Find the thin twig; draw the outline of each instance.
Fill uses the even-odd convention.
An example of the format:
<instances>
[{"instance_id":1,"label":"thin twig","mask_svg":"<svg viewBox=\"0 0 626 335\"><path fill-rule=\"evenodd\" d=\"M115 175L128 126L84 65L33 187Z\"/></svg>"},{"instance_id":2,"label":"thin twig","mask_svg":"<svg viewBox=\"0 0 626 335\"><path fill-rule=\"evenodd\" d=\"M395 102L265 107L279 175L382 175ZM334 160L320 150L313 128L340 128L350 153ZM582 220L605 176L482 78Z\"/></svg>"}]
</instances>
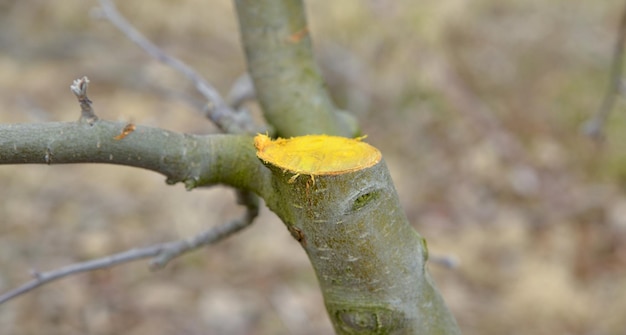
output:
<instances>
[{"instance_id":1,"label":"thin twig","mask_svg":"<svg viewBox=\"0 0 626 335\"><path fill-rule=\"evenodd\" d=\"M0 304L4 303L43 285L74 274L111 267L116 265L147 258L154 258L150 263L151 269L160 269L173 259L183 254L214 243L231 235L250 225L258 214L258 198L251 193L239 190L241 204L246 205L246 211L243 217L232 221L224 225L214 227L191 238L179 241L169 242L143 248L137 248L101 258L73 264L54 270L46 272L33 271L33 280L15 289L0 295Z\"/></svg>"},{"instance_id":2,"label":"thin twig","mask_svg":"<svg viewBox=\"0 0 626 335\"><path fill-rule=\"evenodd\" d=\"M607 120L614 106L617 97L622 90L622 79L624 51L626 40L626 5L623 10L614 49L608 85L604 98L598 110L584 125L582 130L587 135L596 140L601 140L603 137L604 128Z\"/></svg>"},{"instance_id":3,"label":"thin twig","mask_svg":"<svg viewBox=\"0 0 626 335\"><path fill-rule=\"evenodd\" d=\"M80 104L81 108L81 115L79 121L82 122L86 122L92 126L98 119L92 107L92 101L88 98L87 93L88 86L89 80L85 75L84 77L74 80L70 88L72 92L77 98Z\"/></svg>"},{"instance_id":4,"label":"thin twig","mask_svg":"<svg viewBox=\"0 0 626 335\"><path fill-rule=\"evenodd\" d=\"M256 91L252 79L247 72L238 77L231 87L226 100L238 117L245 118L250 124L254 124L250 111L246 105L246 103L257 100ZM266 133L271 135L275 135L275 131L272 126L268 124L264 124L255 128L255 133Z\"/></svg>"},{"instance_id":5,"label":"thin twig","mask_svg":"<svg viewBox=\"0 0 626 335\"><path fill-rule=\"evenodd\" d=\"M238 111L242 108L243 104L249 101L256 99L256 92L251 78L249 74L245 73L238 78L232 86L227 98L229 105L234 109Z\"/></svg>"},{"instance_id":6,"label":"thin twig","mask_svg":"<svg viewBox=\"0 0 626 335\"><path fill-rule=\"evenodd\" d=\"M231 133L251 133L255 131L254 126L250 118L246 119L235 113L224 101L219 93L198 73L189 66L180 60L167 54L150 41L129 23L118 11L112 1L108 0L99 0L104 18L108 20L129 39L140 47L155 59L173 68L182 74L193 83L196 89L207 101L204 110L205 115L224 132Z\"/></svg>"},{"instance_id":7,"label":"thin twig","mask_svg":"<svg viewBox=\"0 0 626 335\"><path fill-rule=\"evenodd\" d=\"M134 249L105 257L84 262L72 264L58 269L46 272L41 272L33 271L33 280L15 289L0 295L0 304L1 304L45 284L65 277L74 274L110 267L119 264L156 256L170 245L178 242L172 242L144 248Z\"/></svg>"},{"instance_id":8,"label":"thin twig","mask_svg":"<svg viewBox=\"0 0 626 335\"><path fill-rule=\"evenodd\" d=\"M218 226L187 239L171 243L156 257L150 263L151 269L159 269L165 266L171 260L183 254L214 243L239 231L249 226L257 216L259 211L258 202L258 197L249 192L239 190L237 191L239 203L246 206L246 211L242 217L231 221L223 225Z\"/></svg>"}]
</instances>

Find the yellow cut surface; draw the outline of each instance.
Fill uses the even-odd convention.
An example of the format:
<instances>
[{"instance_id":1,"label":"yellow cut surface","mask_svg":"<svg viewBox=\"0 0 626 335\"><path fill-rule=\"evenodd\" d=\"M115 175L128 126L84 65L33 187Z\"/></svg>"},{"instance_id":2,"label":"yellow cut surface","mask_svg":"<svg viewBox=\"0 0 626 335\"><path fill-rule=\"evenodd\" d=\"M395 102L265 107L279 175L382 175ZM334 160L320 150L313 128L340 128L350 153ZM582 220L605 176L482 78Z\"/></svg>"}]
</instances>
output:
<instances>
[{"instance_id":1,"label":"yellow cut surface","mask_svg":"<svg viewBox=\"0 0 626 335\"><path fill-rule=\"evenodd\" d=\"M370 167L379 162L382 156L379 150L361 140L362 138L351 139L342 137L322 135L309 135L290 138L273 140L265 135L260 134L255 137L254 141L258 157L265 162L296 174L317 175L332 175L350 172Z\"/></svg>"}]
</instances>

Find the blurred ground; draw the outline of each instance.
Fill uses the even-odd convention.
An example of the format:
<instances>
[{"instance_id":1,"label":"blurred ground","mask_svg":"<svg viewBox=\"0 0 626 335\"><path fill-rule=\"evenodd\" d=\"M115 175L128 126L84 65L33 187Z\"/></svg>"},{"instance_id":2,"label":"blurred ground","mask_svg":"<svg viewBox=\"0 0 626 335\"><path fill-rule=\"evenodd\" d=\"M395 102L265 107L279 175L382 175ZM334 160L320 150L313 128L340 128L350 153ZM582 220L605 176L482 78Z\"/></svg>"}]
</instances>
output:
<instances>
[{"instance_id":1,"label":"blurred ground","mask_svg":"<svg viewBox=\"0 0 626 335\"><path fill-rule=\"evenodd\" d=\"M579 134L580 123L597 109L604 92L622 1L540 0L360 1L308 1L309 19L320 62L338 103L358 116L370 143L379 147L387 159L409 219L428 241L432 253L457 256L461 265L452 271L431 264L433 275L465 334L623 334L626 327L626 162L624 102L620 102L611 118L606 141L598 146ZM160 272L150 273L144 261L76 276L45 286L0 307L0 328L3 334L331 334L315 278L304 253L272 213L265 210L252 228L218 245L181 258ZM188 236L240 214L230 190L221 188L186 192L181 185L166 186L162 176L121 166L0 166L0 292L25 282L31 269L45 270L139 246ZM215 129L178 96L193 93L191 85L169 69L153 61L107 23L91 17L94 1L4 1L0 2L0 123L77 120L80 111L68 88L72 80L86 74L91 80L90 96L100 117L195 133L211 133ZM120 10L155 42L200 71L223 93L246 68L238 41L237 26L230 1L159 1L123 3Z\"/></svg>"}]
</instances>

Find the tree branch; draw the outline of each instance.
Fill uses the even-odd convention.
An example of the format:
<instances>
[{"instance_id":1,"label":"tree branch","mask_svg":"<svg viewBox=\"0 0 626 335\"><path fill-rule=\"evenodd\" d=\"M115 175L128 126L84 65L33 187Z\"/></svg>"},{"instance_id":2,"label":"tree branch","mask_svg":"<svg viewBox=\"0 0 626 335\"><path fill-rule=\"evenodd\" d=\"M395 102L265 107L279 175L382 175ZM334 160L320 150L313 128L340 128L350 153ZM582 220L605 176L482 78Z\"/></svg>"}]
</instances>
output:
<instances>
[{"instance_id":1,"label":"tree branch","mask_svg":"<svg viewBox=\"0 0 626 335\"><path fill-rule=\"evenodd\" d=\"M93 111L90 101L86 94L88 79L84 77L75 81L71 87L80 102L82 114L79 122L52 122L40 124L14 124L0 125L0 164L45 164L104 163L139 167L157 172L166 176L168 185L183 181L188 189L217 184L224 184L265 196L268 183L269 173L256 157L252 138L245 135L192 135L173 132L162 129L135 125L131 123L124 123L99 120Z\"/></svg>"},{"instance_id":2,"label":"tree branch","mask_svg":"<svg viewBox=\"0 0 626 335\"><path fill-rule=\"evenodd\" d=\"M145 248L133 249L106 257L69 265L58 269L47 272L43 272L33 271L33 280L15 289L0 295L0 304L10 300L18 296L28 292L47 283L66 277L70 275L109 267L119 264L156 256L169 245L166 243ZM169 244L174 244L178 242L170 242Z\"/></svg>"},{"instance_id":3,"label":"tree branch","mask_svg":"<svg viewBox=\"0 0 626 335\"><path fill-rule=\"evenodd\" d=\"M117 10L112 1L108 0L99 0L104 16L132 41L153 57L176 70L192 81L197 91L207 99L208 103L202 109L205 115L210 119L224 132L237 134L244 133L249 134L265 130L256 128L251 116L241 104L246 100L255 98L254 88L247 74L237 81L231 92L230 98L234 98L229 105L225 103L218 92L197 72L180 60L167 54L146 38L125 19ZM162 267L173 258L204 245L211 243L225 237L250 225L258 214L258 198L249 191L239 189L237 192L240 203L246 205L246 214L241 219L233 221L225 225L220 229L215 229L180 242L167 248L159 257L152 262L153 267ZM188 180L195 180L192 178L185 181L186 185L190 188ZM120 136L125 135L124 130ZM255 188L258 193L259 188Z\"/></svg>"},{"instance_id":4,"label":"tree branch","mask_svg":"<svg viewBox=\"0 0 626 335\"><path fill-rule=\"evenodd\" d=\"M23 164L34 163L57 164L80 163L106 163L140 167L164 174L170 184L183 181L188 189L222 183L237 187L239 203L247 207L243 217L204 232L192 238L124 252L107 257L71 265L49 272L33 272L35 279L0 296L0 304L52 281L74 274L108 267L144 258L155 257L151 264L152 269L161 268L174 258L191 251L216 242L233 234L250 225L258 214L258 199L252 192L263 194L267 189L269 173L256 158L252 140L249 136L223 135L199 136L181 134L160 129L99 120L93 110L91 100L87 97L88 77L83 77L74 81L70 88L77 98L81 107L81 116L78 122L0 125L0 164Z\"/></svg>"},{"instance_id":5,"label":"tree branch","mask_svg":"<svg viewBox=\"0 0 626 335\"><path fill-rule=\"evenodd\" d=\"M102 11L103 17L109 21L129 39L155 59L171 67L182 74L193 83L196 89L207 101L203 111L206 116L225 133L255 133L256 131L252 120L249 116L242 113L237 113L226 104L219 93L197 72L182 61L164 52L144 36L127 21L118 11L112 1L108 0L99 0Z\"/></svg>"},{"instance_id":6,"label":"tree branch","mask_svg":"<svg viewBox=\"0 0 626 335\"><path fill-rule=\"evenodd\" d=\"M146 258L154 258L150 263L151 269L159 269L165 266L170 260L183 254L214 243L219 241L237 232L250 225L258 214L258 198L250 193L239 190L238 195L241 204L246 206L246 211L243 217L234 220L224 225L215 227L188 239L160 244L143 248L137 248L98 259L73 264L51 271L45 272L31 271L34 279L15 289L0 295L0 305L10 300L35 289L43 285L74 274L106 268Z\"/></svg>"},{"instance_id":7,"label":"tree branch","mask_svg":"<svg viewBox=\"0 0 626 335\"><path fill-rule=\"evenodd\" d=\"M602 139L605 125L608 118L612 110L618 95L622 89L622 79L624 51L626 40L626 6L624 8L618 30L618 35L615 44L607 89L601 104L598 110L583 126L583 132L587 135L596 140Z\"/></svg>"},{"instance_id":8,"label":"tree branch","mask_svg":"<svg viewBox=\"0 0 626 335\"><path fill-rule=\"evenodd\" d=\"M328 93L324 82L313 57L312 47L302 1L284 0L236 0L235 2L241 34L249 71L255 87L257 98L263 109L265 117L271 125L275 127L278 136L287 137L309 134L322 133L350 137L356 136L359 131L351 116L344 113L338 113Z\"/></svg>"},{"instance_id":9,"label":"tree branch","mask_svg":"<svg viewBox=\"0 0 626 335\"><path fill-rule=\"evenodd\" d=\"M245 135L192 135L173 132L162 129L117 122L99 120L91 125L79 122L55 122L36 124L12 124L0 125L0 164L47 164L104 163L137 167L154 171L166 176L168 185L183 182L188 189L217 184L225 184L263 195L268 173L256 157L252 138Z\"/></svg>"},{"instance_id":10,"label":"tree branch","mask_svg":"<svg viewBox=\"0 0 626 335\"><path fill-rule=\"evenodd\" d=\"M240 110L246 102L256 99L256 94L252 80L247 72L239 77L231 87L231 89L227 97L227 100L232 108L236 110Z\"/></svg>"},{"instance_id":11,"label":"tree branch","mask_svg":"<svg viewBox=\"0 0 626 335\"><path fill-rule=\"evenodd\" d=\"M151 261L150 265L152 269L159 269L165 266L171 260L183 254L214 243L223 239L249 226L259 214L259 203L258 198L249 192L237 190L238 204L246 206L246 211L242 217L231 221L221 226L216 227L199 234L190 238L176 242L170 243L164 248L160 254Z\"/></svg>"},{"instance_id":12,"label":"tree branch","mask_svg":"<svg viewBox=\"0 0 626 335\"><path fill-rule=\"evenodd\" d=\"M131 166L150 170L166 175L168 185L183 181L188 189L221 183L263 195L269 174L256 157L252 138L245 135L192 135L173 132L162 129L135 125L131 123L124 123L99 120L93 111L90 101L86 94L88 79L84 77L75 81L71 88L81 104L81 117L78 122L52 122L36 124L12 124L0 125L0 164L44 164L103 163Z\"/></svg>"}]
</instances>

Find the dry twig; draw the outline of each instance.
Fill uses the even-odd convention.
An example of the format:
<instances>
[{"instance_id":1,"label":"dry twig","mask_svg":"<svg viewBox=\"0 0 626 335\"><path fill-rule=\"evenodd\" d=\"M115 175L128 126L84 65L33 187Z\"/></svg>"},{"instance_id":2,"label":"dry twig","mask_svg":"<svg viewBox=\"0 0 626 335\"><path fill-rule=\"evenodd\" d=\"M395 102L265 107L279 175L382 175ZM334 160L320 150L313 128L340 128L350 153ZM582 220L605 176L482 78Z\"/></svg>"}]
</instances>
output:
<instances>
[{"instance_id":1,"label":"dry twig","mask_svg":"<svg viewBox=\"0 0 626 335\"><path fill-rule=\"evenodd\" d=\"M250 192L238 190L237 192L239 204L246 206L246 211L242 217L231 221L223 225L218 226L187 239L169 243L162 250L150 263L151 269L158 269L163 267L171 260L183 254L197 249L203 246L212 244L237 232L250 225L259 213L258 198Z\"/></svg>"},{"instance_id":2,"label":"dry twig","mask_svg":"<svg viewBox=\"0 0 626 335\"><path fill-rule=\"evenodd\" d=\"M207 101L203 111L206 116L223 131L227 133L256 133L254 125L250 117L234 112L230 106L226 104L219 93L197 72L182 61L164 52L144 36L136 29L120 14L111 0L99 0L103 17L109 21L128 38L157 60L173 68L182 74L193 83L196 89Z\"/></svg>"},{"instance_id":3,"label":"dry twig","mask_svg":"<svg viewBox=\"0 0 626 335\"><path fill-rule=\"evenodd\" d=\"M0 304L4 303L10 300L45 284L68 276L74 274L110 267L115 265L129 262L137 260L156 256L170 244L166 243L145 248L133 249L123 252L105 257L84 262L72 264L52 271L44 272L32 271L33 280L15 289L0 295ZM178 243L176 242L169 242L172 244Z\"/></svg>"},{"instance_id":4,"label":"dry twig","mask_svg":"<svg viewBox=\"0 0 626 335\"><path fill-rule=\"evenodd\" d=\"M86 76L82 77L82 78L74 80L70 88L72 92L77 98L81 107L81 116L79 120L82 122L86 122L92 126L98 119L92 107L92 102L87 95L87 91L89 80Z\"/></svg>"},{"instance_id":5,"label":"dry twig","mask_svg":"<svg viewBox=\"0 0 626 335\"><path fill-rule=\"evenodd\" d=\"M230 105L234 109L238 111L242 109L244 104L249 101L256 99L256 94L252 80L249 74L245 73L238 78L232 86L227 99Z\"/></svg>"},{"instance_id":6,"label":"dry twig","mask_svg":"<svg viewBox=\"0 0 626 335\"><path fill-rule=\"evenodd\" d=\"M17 288L0 295L0 304L4 303L43 285L74 274L96 270L147 258L153 258L150 264L152 269L158 269L163 267L171 260L183 254L214 243L233 234L250 225L258 214L258 198L249 192L238 191L239 203L246 206L246 212L242 217L223 225L214 227L193 237L184 240L164 243L142 248L137 248L112 255L88 261L74 264L46 272L32 271L32 275L34 279Z\"/></svg>"}]
</instances>

